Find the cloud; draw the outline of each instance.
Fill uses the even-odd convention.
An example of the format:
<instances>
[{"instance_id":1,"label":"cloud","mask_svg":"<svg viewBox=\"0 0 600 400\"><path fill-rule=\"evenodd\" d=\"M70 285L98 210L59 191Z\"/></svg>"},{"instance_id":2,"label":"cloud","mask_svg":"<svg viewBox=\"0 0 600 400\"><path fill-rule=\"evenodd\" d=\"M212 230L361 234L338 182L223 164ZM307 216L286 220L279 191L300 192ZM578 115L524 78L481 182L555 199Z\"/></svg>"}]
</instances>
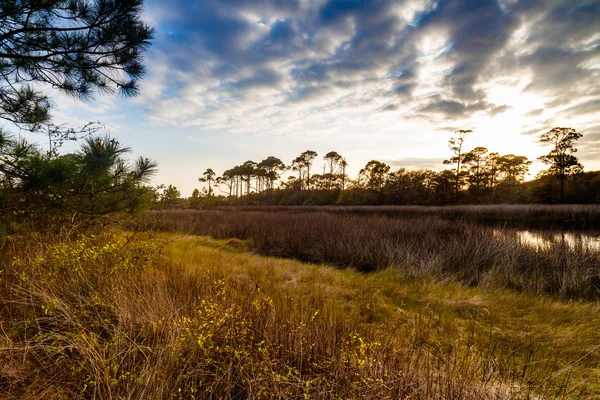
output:
<instances>
[{"instance_id":1,"label":"cloud","mask_svg":"<svg viewBox=\"0 0 600 400\"><path fill-rule=\"evenodd\" d=\"M426 29L431 27L444 28L450 32L450 44L445 56L452 60L454 64L450 73L444 77L444 84L456 97L468 100L478 100L483 95L474 88L483 71L494 55L504 48L513 30L517 24L513 15L502 11L501 7L496 0L474 0L454 1L449 0L445 1L439 1L434 9L420 20L420 27Z\"/></svg>"},{"instance_id":2,"label":"cloud","mask_svg":"<svg viewBox=\"0 0 600 400\"><path fill-rule=\"evenodd\" d=\"M573 115L592 114L596 114L600 113L600 99L590 100L585 102L579 103L566 109L561 111L562 114Z\"/></svg>"},{"instance_id":3,"label":"cloud","mask_svg":"<svg viewBox=\"0 0 600 400\"><path fill-rule=\"evenodd\" d=\"M524 115L530 117L535 117L541 115L544 111L544 109L535 109L530 111L529 111Z\"/></svg>"},{"instance_id":4,"label":"cloud","mask_svg":"<svg viewBox=\"0 0 600 400\"><path fill-rule=\"evenodd\" d=\"M384 160L384 162L395 168L422 169L439 169L443 163L444 159L440 158L428 158L408 157L394 160Z\"/></svg>"},{"instance_id":5,"label":"cloud","mask_svg":"<svg viewBox=\"0 0 600 400\"><path fill-rule=\"evenodd\" d=\"M469 104L466 104L459 101L443 98L437 94L436 96L432 96L428 102L419 108L420 115L440 115L446 120L454 120L464 118L473 113L484 111L488 111L493 114L505 111L509 107L504 105L495 107L488 103L480 101Z\"/></svg>"},{"instance_id":6,"label":"cloud","mask_svg":"<svg viewBox=\"0 0 600 400\"><path fill-rule=\"evenodd\" d=\"M421 111L426 113L443 114L447 117L451 117L462 116L465 112L467 108L463 103L456 101L452 100L438 99L440 100L433 101L426 105L421 108Z\"/></svg>"},{"instance_id":7,"label":"cloud","mask_svg":"<svg viewBox=\"0 0 600 400\"><path fill-rule=\"evenodd\" d=\"M501 114L511 109L513 107L509 105L500 105L502 106L498 106L492 107L492 109L490 111L491 115L494 116Z\"/></svg>"},{"instance_id":8,"label":"cloud","mask_svg":"<svg viewBox=\"0 0 600 400\"><path fill-rule=\"evenodd\" d=\"M275 132L300 132L320 121L365 123L374 115L396 115L407 120L419 120L435 126L449 124L463 125L476 118L489 118L520 112L527 122L523 127L523 133L541 129L533 119L542 116L549 124L551 114L560 112L567 123L589 124L590 115L598 114L600 97L600 40L597 28L600 2L560 0L553 1L441 0L420 1L365 0L272 0L208 0L192 2L177 0L167 3L151 0L146 3L148 17L158 29L157 41L148 58L149 75L143 82L141 99L152 123L246 132L269 129ZM490 92L499 81L514 89L514 96L502 100L494 99ZM529 105L517 101L524 95L538 96L544 107Z\"/></svg>"},{"instance_id":9,"label":"cloud","mask_svg":"<svg viewBox=\"0 0 600 400\"><path fill-rule=\"evenodd\" d=\"M395 111L399 108L398 107L396 104L388 104L382 107L382 108L378 110L378 112Z\"/></svg>"},{"instance_id":10,"label":"cloud","mask_svg":"<svg viewBox=\"0 0 600 400\"><path fill-rule=\"evenodd\" d=\"M407 83L402 83L395 86L391 89L391 93L395 94L402 97L406 97L411 95L413 91L417 86L417 82L411 82Z\"/></svg>"},{"instance_id":11,"label":"cloud","mask_svg":"<svg viewBox=\"0 0 600 400\"><path fill-rule=\"evenodd\" d=\"M580 131L583 135L582 137L576 145L579 151L576 154L584 164L591 162L597 161L600 156L600 125L596 125Z\"/></svg>"}]
</instances>

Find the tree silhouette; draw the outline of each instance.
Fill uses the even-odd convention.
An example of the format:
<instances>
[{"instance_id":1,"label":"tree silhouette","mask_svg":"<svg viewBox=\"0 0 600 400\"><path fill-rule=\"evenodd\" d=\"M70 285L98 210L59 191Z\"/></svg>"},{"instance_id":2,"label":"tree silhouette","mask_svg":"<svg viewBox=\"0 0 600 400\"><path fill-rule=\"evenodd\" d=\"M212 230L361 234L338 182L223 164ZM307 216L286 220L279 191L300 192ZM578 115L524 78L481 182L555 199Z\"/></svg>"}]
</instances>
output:
<instances>
[{"instance_id":1,"label":"tree silhouette","mask_svg":"<svg viewBox=\"0 0 600 400\"><path fill-rule=\"evenodd\" d=\"M203 176L199 178L198 179L199 182L206 183L208 184L208 195L210 196L213 194L212 183L215 179L216 173L210 168L208 168L203 174Z\"/></svg>"},{"instance_id":2,"label":"tree silhouette","mask_svg":"<svg viewBox=\"0 0 600 400\"><path fill-rule=\"evenodd\" d=\"M484 170L484 165L488 151L488 149L484 147L477 147L472 150L464 154L463 162L469 166L470 178L470 183L474 185L476 189L480 188L483 182Z\"/></svg>"},{"instance_id":3,"label":"tree silhouette","mask_svg":"<svg viewBox=\"0 0 600 400\"><path fill-rule=\"evenodd\" d=\"M303 187L303 179L304 165L304 161L301 156L298 156L292 161L291 166L291 170L298 172L298 177L297 179L299 183L299 187L301 191Z\"/></svg>"},{"instance_id":4,"label":"tree silhouette","mask_svg":"<svg viewBox=\"0 0 600 400\"><path fill-rule=\"evenodd\" d=\"M341 189L345 191L346 177L347 179L346 170L348 164L345 158L342 158L339 162L340 171L341 185Z\"/></svg>"},{"instance_id":5,"label":"tree silhouette","mask_svg":"<svg viewBox=\"0 0 600 400\"><path fill-rule=\"evenodd\" d=\"M492 191L492 195L497 182L498 177L500 173L500 168L499 159L500 155L496 152L492 152L487 155L484 161L484 165L486 177L488 182L488 186Z\"/></svg>"},{"instance_id":6,"label":"tree silhouette","mask_svg":"<svg viewBox=\"0 0 600 400\"><path fill-rule=\"evenodd\" d=\"M472 130L457 130L455 132L456 136L451 138L448 143L450 149L455 155L448 160L444 160L444 164L456 164L455 183L455 199L457 202L458 198L459 191L461 184L461 164L463 161L464 155L462 149L465 140L467 136L473 132Z\"/></svg>"},{"instance_id":7,"label":"tree silhouette","mask_svg":"<svg viewBox=\"0 0 600 400\"><path fill-rule=\"evenodd\" d=\"M327 189L331 189L333 187L333 183L336 175L340 169L343 158L340 154L334 151L330 151L322 158L326 161L329 168L329 172L327 174L326 178L328 181L328 185Z\"/></svg>"},{"instance_id":8,"label":"tree silhouette","mask_svg":"<svg viewBox=\"0 0 600 400\"><path fill-rule=\"evenodd\" d=\"M386 175L390 170L390 166L382 162L375 160L371 160L366 164L364 168L360 170L359 175L365 182L367 188L381 192L386 180Z\"/></svg>"},{"instance_id":9,"label":"tree silhouette","mask_svg":"<svg viewBox=\"0 0 600 400\"><path fill-rule=\"evenodd\" d=\"M242 179L241 173L242 167L240 166L235 166L226 172L232 182L232 185L235 190L235 194L236 202L239 197L243 194ZM225 176L225 173L222 175Z\"/></svg>"},{"instance_id":10,"label":"tree silhouette","mask_svg":"<svg viewBox=\"0 0 600 400\"><path fill-rule=\"evenodd\" d=\"M179 190L173 185L169 185L163 192L160 197L160 201L162 205L162 207L168 209L172 209L177 208L178 202L179 197L180 198L181 194Z\"/></svg>"},{"instance_id":11,"label":"tree silhouette","mask_svg":"<svg viewBox=\"0 0 600 400\"><path fill-rule=\"evenodd\" d=\"M235 172L232 168L223 172L221 176L216 178L215 181L217 185L224 185L227 190L226 192L219 188L223 192L228 194L228 202L231 202L234 186L235 188L236 180Z\"/></svg>"},{"instance_id":12,"label":"tree silhouette","mask_svg":"<svg viewBox=\"0 0 600 400\"><path fill-rule=\"evenodd\" d=\"M426 169L412 170L404 168L392 172L390 166L380 161L371 160L360 170L356 180L348 180L351 184L346 188L346 161L338 152L330 151L323 158L325 162L322 175L310 172L317 153L310 150L304 151L292 161L291 168L297 175L289 178L275 189L275 181L284 170L288 169L278 157L270 156L258 163L249 161L224 172L222 177L217 178L217 183L227 186L229 198L246 195L248 202L263 202L266 198L269 204L290 205L320 205L331 204L350 205L403 204L455 204L464 193L463 201L471 203L537 201L546 202L551 199L539 189L552 179L548 176L535 182L524 182L532 162L527 157L513 154L502 155L480 146L464 152L464 142L472 130L458 130L448 143L454 154L445 164L455 164L456 168L438 172ZM550 171L573 173L582 168L574 156L573 142L582 136L570 128L556 128L545 135L547 142L553 140L557 149L539 159L553 161ZM595 189L596 175L593 173L577 181L578 188L573 190L573 198L583 200L600 198ZM310 193L302 193L303 190L314 190ZM250 195L255 188L256 194ZM571 162L563 168L558 168Z\"/></svg>"},{"instance_id":13,"label":"tree silhouette","mask_svg":"<svg viewBox=\"0 0 600 400\"><path fill-rule=\"evenodd\" d=\"M264 175L267 183L268 196L268 200L269 204L271 203L272 191L274 188L274 182L280 178L280 173L287 169L286 165L278 158L273 156L269 156L258 164L258 168L264 171Z\"/></svg>"},{"instance_id":14,"label":"tree silhouette","mask_svg":"<svg viewBox=\"0 0 600 400\"><path fill-rule=\"evenodd\" d=\"M575 142L583 136L583 135L572 128L556 127L551 130L540 137L541 143L550 143L553 147L549 153L538 158L544 163L550 165L548 173L557 177L560 183L560 200L564 202L564 186L567 176L582 172L583 168L578 159L574 154L578 151L574 146Z\"/></svg>"},{"instance_id":15,"label":"tree silhouette","mask_svg":"<svg viewBox=\"0 0 600 400\"><path fill-rule=\"evenodd\" d=\"M314 160L318 155L315 151L310 150L306 150L299 156L301 165L306 171L306 185L308 190L310 190L310 170L312 166L312 164Z\"/></svg>"},{"instance_id":16,"label":"tree silhouette","mask_svg":"<svg viewBox=\"0 0 600 400\"><path fill-rule=\"evenodd\" d=\"M266 171L265 175L267 180L268 185L268 189L274 189L274 182L280 178L280 173L285 171L287 168L285 164L278 158L273 156L270 156L258 163L258 167Z\"/></svg>"},{"instance_id":17,"label":"tree silhouette","mask_svg":"<svg viewBox=\"0 0 600 400\"><path fill-rule=\"evenodd\" d=\"M503 180L510 185L513 186L523 181L527 173L532 162L526 158L528 157L509 154L498 157L499 172L503 175Z\"/></svg>"},{"instance_id":18,"label":"tree silhouette","mask_svg":"<svg viewBox=\"0 0 600 400\"><path fill-rule=\"evenodd\" d=\"M251 187L251 179L255 176L257 163L253 161L248 160L238 168L238 172L240 177L246 184L246 193L247 197L250 193Z\"/></svg>"},{"instance_id":19,"label":"tree silhouette","mask_svg":"<svg viewBox=\"0 0 600 400\"><path fill-rule=\"evenodd\" d=\"M5 0L0 2L0 118L36 129L40 124L48 121L51 102L45 93L34 87L36 83L46 84L69 95L80 98L90 98L97 92L112 92L118 90L123 96L138 94L137 80L145 73L142 61L142 51L148 46L153 35L153 30L141 21L142 0L58 0L36 1Z\"/></svg>"},{"instance_id":20,"label":"tree silhouette","mask_svg":"<svg viewBox=\"0 0 600 400\"><path fill-rule=\"evenodd\" d=\"M314 159L319 155L315 152L310 150L306 150L293 160L291 166L291 170L298 172L298 178L301 183L301 187L304 186L310 191L310 170Z\"/></svg>"},{"instance_id":21,"label":"tree silhouette","mask_svg":"<svg viewBox=\"0 0 600 400\"><path fill-rule=\"evenodd\" d=\"M194 189L191 196L189 200L189 207L192 209L200 209L201 205L201 199L200 192L197 188L195 189Z\"/></svg>"}]
</instances>

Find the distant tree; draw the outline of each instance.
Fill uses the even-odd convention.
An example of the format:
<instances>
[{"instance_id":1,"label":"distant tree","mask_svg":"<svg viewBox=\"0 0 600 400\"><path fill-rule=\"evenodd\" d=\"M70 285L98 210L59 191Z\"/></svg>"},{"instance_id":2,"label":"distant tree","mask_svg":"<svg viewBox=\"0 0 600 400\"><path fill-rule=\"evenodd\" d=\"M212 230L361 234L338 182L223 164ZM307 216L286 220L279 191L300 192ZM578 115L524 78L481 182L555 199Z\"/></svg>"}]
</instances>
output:
<instances>
[{"instance_id":1,"label":"distant tree","mask_svg":"<svg viewBox=\"0 0 600 400\"><path fill-rule=\"evenodd\" d=\"M160 197L160 201L163 208L170 209L177 208L179 199L181 195L180 191L173 185L169 185L163 192Z\"/></svg>"},{"instance_id":2,"label":"distant tree","mask_svg":"<svg viewBox=\"0 0 600 400\"><path fill-rule=\"evenodd\" d=\"M320 190L330 190L330 179L329 174L313 174L311 177L311 186L313 189Z\"/></svg>"},{"instance_id":3,"label":"distant tree","mask_svg":"<svg viewBox=\"0 0 600 400\"><path fill-rule=\"evenodd\" d=\"M310 172L314 159L319 155L315 152L310 150L306 150L293 160L291 166L291 170L298 172L298 178L302 183L301 188L305 186L310 191Z\"/></svg>"},{"instance_id":4,"label":"distant tree","mask_svg":"<svg viewBox=\"0 0 600 400\"><path fill-rule=\"evenodd\" d=\"M203 174L203 176L199 178L198 179L199 182L206 183L208 184L208 194L210 197L213 193L212 184L215 179L216 173L210 168L208 168Z\"/></svg>"},{"instance_id":5,"label":"distant tree","mask_svg":"<svg viewBox=\"0 0 600 400\"><path fill-rule=\"evenodd\" d=\"M389 173L387 177L385 188L388 200L393 204L408 204L414 202L414 189L412 180L409 171L404 168L400 168L399 170Z\"/></svg>"},{"instance_id":6,"label":"distant tree","mask_svg":"<svg viewBox=\"0 0 600 400\"><path fill-rule=\"evenodd\" d=\"M301 189L302 183L299 179L294 176L288 176L287 181L283 182L281 186L283 190L284 189L296 191L300 191Z\"/></svg>"},{"instance_id":7,"label":"distant tree","mask_svg":"<svg viewBox=\"0 0 600 400\"><path fill-rule=\"evenodd\" d=\"M193 209L200 209L201 207L201 201L202 201L201 197L200 192L198 189L194 189L192 193L192 195L189 200L189 207Z\"/></svg>"},{"instance_id":8,"label":"distant tree","mask_svg":"<svg viewBox=\"0 0 600 400\"><path fill-rule=\"evenodd\" d=\"M244 168L241 166L235 166L227 171L230 178L233 182L233 187L235 191L236 202L238 197L240 197L243 193L243 183L242 174Z\"/></svg>"},{"instance_id":9,"label":"distant tree","mask_svg":"<svg viewBox=\"0 0 600 400\"><path fill-rule=\"evenodd\" d=\"M488 149L484 147L477 147L472 150L464 154L464 163L468 166L470 175L469 176L470 185L478 189L482 186L484 179L485 171L484 166L486 158L488 151Z\"/></svg>"},{"instance_id":10,"label":"distant tree","mask_svg":"<svg viewBox=\"0 0 600 400\"><path fill-rule=\"evenodd\" d=\"M298 156L292 161L291 166L291 170L292 170L298 173L298 177L297 180L299 183L299 190L302 190L303 186L304 178L303 180L304 172L304 161L301 156Z\"/></svg>"},{"instance_id":11,"label":"distant tree","mask_svg":"<svg viewBox=\"0 0 600 400\"><path fill-rule=\"evenodd\" d=\"M236 177L233 169L223 171L223 174L215 179L215 183L217 184L217 187L221 185L225 186L227 190L225 191L219 188L223 192L228 194L228 202L231 202L231 200L236 182Z\"/></svg>"},{"instance_id":12,"label":"distant tree","mask_svg":"<svg viewBox=\"0 0 600 400\"><path fill-rule=\"evenodd\" d=\"M340 173L341 189L344 190L345 188L347 178L346 171L348 164L345 158L343 158L339 161Z\"/></svg>"},{"instance_id":13,"label":"distant tree","mask_svg":"<svg viewBox=\"0 0 600 400\"><path fill-rule=\"evenodd\" d=\"M435 174L433 185L434 189L435 202L438 204L447 204L452 201L449 196L453 191L455 187L455 180L456 176L453 172L448 170L445 170Z\"/></svg>"},{"instance_id":14,"label":"distant tree","mask_svg":"<svg viewBox=\"0 0 600 400\"><path fill-rule=\"evenodd\" d=\"M457 164L455 175L455 185L454 189L455 195L455 200L458 200L459 191L461 186L461 163L464 161L463 146L465 139L474 131L470 130L459 130L455 131L456 135L450 139L448 143L450 149L455 155L448 160L444 160L444 164Z\"/></svg>"},{"instance_id":15,"label":"distant tree","mask_svg":"<svg viewBox=\"0 0 600 400\"><path fill-rule=\"evenodd\" d=\"M334 151L330 151L325 155L323 159L327 162L329 169L328 173L326 177L329 183L327 189L331 189L333 187L333 183L336 175L340 169L343 158L340 154Z\"/></svg>"},{"instance_id":16,"label":"distant tree","mask_svg":"<svg viewBox=\"0 0 600 400\"><path fill-rule=\"evenodd\" d=\"M300 158L303 166L306 171L306 175L307 189L310 190L310 171L314 160L318 155L315 151L307 150L302 153L301 152Z\"/></svg>"},{"instance_id":17,"label":"distant tree","mask_svg":"<svg viewBox=\"0 0 600 400\"><path fill-rule=\"evenodd\" d=\"M390 171L390 166L382 162L375 160L371 160L366 164L364 168L359 171L359 176L366 186L367 188L378 191L381 191L385 183L387 173Z\"/></svg>"},{"instance_id":18,"label":"distant tree","mask_svg":"<svg viewBox=\"0 0 600 400\"><path fill-rule=\"evenodd\" d=\"M580 163L578 159L574 154L578 151L574 146L575 142L583 136L572 128L566 128L556 127L539 137L541 142L551 144L553 147L549 153L538 158L545 164L550 165L548 173L558 178L560 185L560 200L564 202L564 187L567 176L579 173L583 171L583 167Z\"/></svg>"},{"instance_id":19,"label":"distant tree","mask_svg":"<svg viewBox=\"0 0 600 400\"><path fill-rule=\"evenodd\" d=\"M238 168L238 172L242 181L245 181L246 185L246 195L249 196L251 189L251 184L252 180L256 173L257 162L252 161L248 160Z\"/></svg>"},{"instance_id":20,"label":"distant tree","mask_svg":"<svg viewBox=\"0 0 600 400\"><path fill-rule=\"evenodd\" d=\"M137 81L144 73L142 52L149 44L154 32L140 18L142 7L142 0L58 0L36 1L5 0L0 2L0 118L34 129L48 121L51 102L45 93L33 84L46 84L74 97L91 98L95 91L110 92L117 90L123 95L134 95L138 93Z\"/></svg>"},{"instance_id":21,"label":"distant tree","mask_svg":"<svg viewBox=\"0 0 600 400\"><path fill-rule=\"evenodd\" d=\"M265 175L267 180L268 186L269 189L273 189L275 181L277 181L280 177L280 173L284 172L287 168L285 164L278 157L270 156L258 163L258 167L266 171Z\"/></svg>"},{"instance_id":22,"label":"distant tree","mask_svg":"<svg viewBox=\"0 0 600 400\"><path fill-rule=\"evenodd\" d=\"M484 161L485 176L487 180L488 186L493 191L497 183L498 178L500 171L499 159L500 155L496 152L490 152L486 157Z\"/></svg>"},{"instance_id":23,"label":"distant tree","mask_svg":"<svg viewBox=\"0 0 600 400\"><path fill-rule=\"evenodd\" d=\"M527 157L508 154L509 155L499 156L497 160L500 174L502 174L504 182L505 182L513 186L523 181L527 173L532 162L527 159Z\"/></svg>"},{"instance_id":24,"label":"distant tree","mask_svg":"<svg viewBox=\"0 0 600 400\"><path fill-rule=\"evenodd\" d=\"M258 168L262 171L264 171L264 175L268 192L267 197L268 202L270 205L272 198L272 191L274 188L275 182L280 178L280 174L287 169L286 165L278 157L270 156L258 163Z\"/></svg>"}]
</instances>

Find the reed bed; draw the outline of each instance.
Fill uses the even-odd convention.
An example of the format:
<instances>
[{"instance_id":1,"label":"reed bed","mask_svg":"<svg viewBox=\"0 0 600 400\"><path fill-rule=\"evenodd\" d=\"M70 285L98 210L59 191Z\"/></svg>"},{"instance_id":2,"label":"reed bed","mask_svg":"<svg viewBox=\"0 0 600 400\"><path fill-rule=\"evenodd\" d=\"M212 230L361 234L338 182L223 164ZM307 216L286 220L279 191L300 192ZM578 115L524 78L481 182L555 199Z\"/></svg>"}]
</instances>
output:
<instances>
[{"instance_id":1,"label":"reed bed","mask_svg":"<svg viewBox=\"0 0 600 400\"><path fill-rule=\"evenodd\" d=\"M600 254L596 248L586 246L584 241L576 245L555 241L542 248L529 247L515 235L498 235L494 228L469 223L463 220L449 220L430 215L418 218L394 218L324 212L280 212L258 211L215 210L211 211L176 211L157 214L156 230L211 236L215 238L235 238L246 240L252 250L262 255L291 258L314 263L325 263L340 267L349 267L366 272L390 268L412 277L430 276L442 279L454 279L466 285L490 288L507 288L573 299L597 300L600 296Z\"/></svg>"},{"instance_id":2,"label":"reed bed","mask_svg":"<svg viewBox=\"0 0 600 400\"><path fill-rule=\"evenodd\" d=\"M252 206L234 205L219 208L223 210L242 211L258 211L292 213L323 212L346 215L382 216L397 218L414 218L435 217L446 219L482 223L500 223L530 227L556 225L586 229L600 228L600 205L596 204L579 205L575 204L549 205L537 204L493 204L489 205L422 206Z\"/></svg>"}]
</instances>

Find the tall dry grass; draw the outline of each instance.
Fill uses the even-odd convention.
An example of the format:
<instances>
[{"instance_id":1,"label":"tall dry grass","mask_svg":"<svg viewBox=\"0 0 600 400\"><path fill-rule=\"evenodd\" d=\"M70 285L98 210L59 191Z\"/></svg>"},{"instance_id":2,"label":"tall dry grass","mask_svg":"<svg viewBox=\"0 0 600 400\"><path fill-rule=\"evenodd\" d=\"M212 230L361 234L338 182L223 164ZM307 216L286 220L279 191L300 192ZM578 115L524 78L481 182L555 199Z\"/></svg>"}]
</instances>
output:
<instances>
[{"instance_id":1,"label":"tall dry grass","mask_svg":"<svg viewBox=\"0 0 600 400\"><path fill-rule=\"evenodd\" d=\"M233 206L221 207L222 210L241 211L259 211L292 213L323 212L346 215L379 216L397 218L418 218L437 217L443 219L469 221L467 222L516 224L527 227L558 225L588 229L600 228L600 205L589 204L585 205L569 204L555 205L533 204L495 204L489 205L424 206Z\"/></svg>"},{"instance_id":2,"label":"tall dry grass","mask_svg":"<svg viewBox=\"0 0 600 400\"><path fill-rule=\"evenodd\" d=\"M540 355L533 340L489 329L481 308L471 303L452 304L449 315L433 304L412 309L393 297L379 297L375 288L396 291L397 284L386 286L392 276L381 276L372 282L363 275L240 253L239 243L202 241L170 236L164 240L148 239L129 241L116 237L82 237L66 244L26 238L11 243L2 264L0 300L0 397L10 399L155 399L338 398L475 399L586 398L591 390L573 380L571 362L580 357L579 350L565 359L556 349ZM590 313L585 306L575 306L577 313ZM594 354L579 365L596 360Z\"/></svg>"},{"instance_id":3,"label":"tall dry grass","mask_svg":"<svg viewBox=\"0 0 600 400\"><path fill-rule=\"evenodd\" d=\"M154 229L224 238L248 239L252 249L262 255L291 258L314 263L326 263L341 267L351 267L363 271L373 271L391 267L412 277L433 276L442 279L453 278L465 284L493 288L506 288L548 294L565 298L595 300L600 297L600 252L582 242L574 247L558 240L543 248L535 248L522 243L517 236L508 234L498 235L495 229L458 220L447 220L432 216L417 218L391 218L376 216L341 215L323 212L296 213L228 210L224 211L176 211L161 214Z\"/></svg>"}]
</instances>

